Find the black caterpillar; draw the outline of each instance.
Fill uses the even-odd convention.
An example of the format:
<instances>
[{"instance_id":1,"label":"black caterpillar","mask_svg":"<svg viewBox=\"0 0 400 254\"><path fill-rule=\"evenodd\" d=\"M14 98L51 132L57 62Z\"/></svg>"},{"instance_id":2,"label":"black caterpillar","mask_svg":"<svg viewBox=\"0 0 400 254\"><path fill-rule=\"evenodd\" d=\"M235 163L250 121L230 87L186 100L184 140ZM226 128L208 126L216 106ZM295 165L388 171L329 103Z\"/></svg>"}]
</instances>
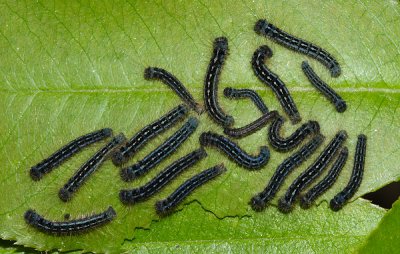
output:
<instances>
[{"instance_id":1,"label":"black caterpillar","mask_svg":"<svg viewBox=\"0 0 400 254\"><path fill-rule=\"evenodd\" d=\"M267 68L264 63L265 58L270 58L272 55L272 50L267 46L265 45L260 47L254 52L252 60L252 67L255 74L260 80L271 88L279 101L284 110L288 115L293 124L300 122L301 118L296 105L286 86L280 78L274 73Z\"/></svg>"},{"instance_id":2,"label":"black caterpillar","mask_svg":"<svg viewBox=\"0 0 400 254\"><path fill-rule=\"evenodd\" d=\"M77 138L58 150L47 158L42 161L30 169L30 175L33 180L37 181L41 179L44 175L50 173L53 169L61 164L70 158L84 148L94 143L104 139L112 135L112 131L110 128L107 128L92 132Z\"/></svg>"},{"instance_id":3,"label":"black caterpillar","mask_svg":"<svg viewBox=\"0 0 400 254\"><path fill-rule=\"evenodd\" d=\"M330 87L317 75L308 63L307 61L303 61L302 64L302 69L304 73L312 85L326 97L335 107L337 111L341 113L345 111L347 108L346 102Z\"/></svg>"},{"instance_id":4,"label":"black caterpillar","mask_svg":"<svg viewBox=\"0 0 400 254\"><path fill-rule=\"evenodd\" d=\"M124 181L130 181L147 173L151 169L157 165L178 148L182 143L188 139L191 134L195 131L198 125L198 120L192 116L182 127L171 136L162 144L154 150L147 155L147 156L137 163L127 168L123 168L121 172L121 176Z\"/></svg>"},{"instance_id":5,"label":"black caterpillar","mask_svg":"<svg viewBox=\"0 0 400 254\"><path fill-rule=\"evenodd\" d=\"M328 173L324 178L323 180L322 180L312 188L303 196L302 197L300 201L300 206L304 209L306 209L310 207L317 198L325 192L334 184L346 162L348 157L348 151L347 147L344 147L341 151L338 157Z\"/></svg>"},{"instance_id":6,"label":"black caterpillar","mask_svg":"<svg viewBox=\"0 0 400 254\"><path fill-rule=\"evenodd\" d=\"M97 152L85 163L79 168L63 187L59 190L59 198L65 202L71 200L72 196L86 181L99 167L103 163L105 159L115 148L127 140L123 134L118 134L120 135L115 136L112 140Z\"/></svg>"},{"instance_id":7,"label":"black caterpillar","mask_svg":"<svg viewBox=\"0 0 400 254\"><path fill-rule=\"evenodd\" d=\"M294 169L299 166L308 158L309 158L322 143L324 141L324 137L320 134L318 134L310 141L292 155L286 159L279 165L274 174L267 185L264 190L253 197L250 202L251 207L255 211L261 211L265 209L269 201L273 199L286 178Z\"/></svg>"},{"instance_id":8,"label":"black caterpillar","mask_svg":"<svg viewBox=\"0 0 400 254\"><path fill-rule=\"evenodd\" d=\"M268 163L270 157L270 153L267 147L263 145L260 149L260 152L258 156L252 156L243 151L236 143L225 137L211 132L201 133L200 140L200 144L203 146L215 146L226 154L234 161L239 165L245 168L250 170L254 170L259 169Z\"/></svg>"},{"instance_id":9,"label":"black caterpillar","mask_svg":"<svg viewBox=\"0 0 400 254\"><path fill-rule=\"evenodd\" d=\"M165 216L169 214L194 190L223 173L226 169L223 164L215 166L204 171L187 180L180 186L169 196L165 199L156 202L156 212L161 216Z\"/></svg>"},{"instance_id":10,"label":"black caterpillar","mask_svg":"<svg viewBox=\"0 0 400 254\"><path fill-rule=\"evenodd\" d=\"M275 120L271 125L269 129L268 135L268 139L271 146L276 150L282 152L287 152L294 149L305 139L309 136L314 134L319 133L320 129L318 122L314 121L309 121L305 123L301 126L287 138L280 137L280 130L284 122L284 118L280 116L275 119Z\"/></svg>"},{"instance_id":11,"label":"black caterpillar","mask_svg":"<svg viewBox=\"0 0 400 254\"><path fill-rule=\"evenodd\" d=\"M259 130L264 127L264 126L275 118L279 116L278 112L274 110L274 111L269 112L264 114L259 118L247 125L239 128L226 128L224 129L224 133L229 136L235 138L241 138L249 135Z\"/></svg>"},{"instance_id":12,"label":"black caterpillar","mask_svg":"<svg viewBox=\"0 0 400 254\"><path fill-rule=\"evenodd\" d=\"M339 211L350 198L352 198L357 191L361 183L363 177L364 171L366 151L366 147L367 137L361 133L358 137L355 154L354 160L354 164L352 174L350 179L346 187L333 198L330 202L330 208L334 211Z\"/></svg>"},{"instance_id":13,"label":"black caterpillar","mask_svg":"<svg viewBox=\"0 0 400 254\"><path fill-rule=\"evenodd\" d=\"M233 117L225 114L219 105L218 100L218 90L219 76L227 55L228 51L228 43L227 38L223 37L219 37L214 40L214 45L213 54L209 64L204 83L204 95L205 107L208 113L215 122L224 126L231 126L234 122Z\"/></svg>"},{"instance_id":14,"label":"black caterpillar","mask_svg":"<svg viewBox=\"0 0 400 254\"><path fill-rule=\"evenodd\" d=\"M107 223L111 221L116 217L116 213L114 209L110 206L107 210L101 213L78 219L66 221L65 222L51 221L46 219L40 215L35 211L30 209L25 212L24 217L26 223L32 226L45 233L55 235L71 235L81 233L94 228L98 227Z\"/></svg>"},{"instance_id":15,"label":"black caterpillar","mask_svg":"<svg viewBox=\"0 0 400 254\"><path fill-rule=\"evenodd\" d=\"M224 94L226 97L231 99L235 98L248 98L252 100L255 105L260 111L263 115L269 112L269 110L262 99L261 98L254 90L248 89L235 89L231 87L228 87L224 89Z\"/></svg>"},{"instance_id":16,"label":"black caterpillar","mask_svg":"<svg viewBox=\"0 0 400 254\"><path fill-rule=\"evenodd\" d=\"M158 135L167 130L176 124L188 114L188 108L183 104L176 107L169 112L165 115L160 118L142 129L136 134L123 146L116 152L114 153L112 159L115 166L120 166L131 158L142 147L147 143Z\"/></svg>"},{"instance_id":17,"label":"black caterpillar","mask_svg":"<svg viewBox=\"0 0 400 254\"><path fill-rule=\"evenodd\" d=\"M290 212L293 208L293 204L296 200L300 193L308 186L324 171L327 166L337 153L344 142L347 138L347 133L343 130L338 132L335 136L318 157L311 166L310 166L301 174L296 178L294 182L290 185L285 194L279 201L278 207L281 212L286 213Z\"/></svg>"},{"instance_id":18,"label":"black caterpillar","mask_svg":"<svg viewBox=\"0 0 400 254\"><path fill-rule=\"evenodd\" d=\"M145 69L144 74L144 78L149 80L152 79L158 79L162 81L170 87L188 106L199 114L203 113L203 107L195 101L193 97L189 92L183 85L174 75L167 71L163 69L155 67L149 67Z\"/></svg>"},{"instance_id":19,"label":"black caterpillar","mask_svg":"<svg viewBox=\"0 0 400 254\"><path fill-rule=\"evenodd\" d=\"M128 190L121 190L119 196L122 203L127 204L132 204L146 200L153 195L159 191L170 182L187 169L194 165L202 159L208 155L203 148L201 148L192 152L172 163L149 182L144 185L140 187Z\"/></svg>"},{"instance_id":20,"label":"black caterpillar","mask_svg":"<svg viewBox=\"0 0 400 254\"><path fill-rule=\"evenodd\" d=\"M257 21L254 27L255 32L262 35L267 36L276 42L285 47L309 56L317 60L329 69L332 77L338 77L341 73L341 69L336 59L332 56L326 51L312 43L303 40L295 37L283 31L272 24L263 19Z\"/></svg>"}]
</instances>

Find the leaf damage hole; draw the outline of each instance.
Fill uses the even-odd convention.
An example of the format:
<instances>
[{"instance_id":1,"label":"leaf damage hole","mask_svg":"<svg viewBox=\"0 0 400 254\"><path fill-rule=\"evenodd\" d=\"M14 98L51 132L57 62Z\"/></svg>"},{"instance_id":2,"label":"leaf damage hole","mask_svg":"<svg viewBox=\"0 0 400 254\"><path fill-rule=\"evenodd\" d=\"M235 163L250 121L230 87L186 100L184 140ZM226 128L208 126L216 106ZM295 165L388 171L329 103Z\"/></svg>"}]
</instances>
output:
<instances>
[{"instance_id":1,"label":"leaf damage hole","mask_svg":"<svg viewBox=\"0 0 400 254\"><path fill-rule=\"evenodd\" d=\"M395 201L399 199L400 195L400 181L398 182L392 182L373 192L368 193L363 196L363 198L369 200L374 204L386 209L390 209Z\"/></svg>"}]
</instances>

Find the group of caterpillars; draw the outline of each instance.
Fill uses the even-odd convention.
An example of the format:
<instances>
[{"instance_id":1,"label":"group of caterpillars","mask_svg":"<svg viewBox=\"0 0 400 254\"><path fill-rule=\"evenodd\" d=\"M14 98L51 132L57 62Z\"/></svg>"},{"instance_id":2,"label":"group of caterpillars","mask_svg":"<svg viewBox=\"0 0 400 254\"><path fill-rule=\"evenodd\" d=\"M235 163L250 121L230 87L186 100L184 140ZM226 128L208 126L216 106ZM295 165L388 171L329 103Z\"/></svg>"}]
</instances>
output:
<instances>
[{"instance_id":1,"label":"group of caterpillars","mask_svg":"<svg viewBox=\"0 0 400 254\"><path fill-rule=\"evenodd\" d=\"M218 102L218 89L219 77L228 52L228 40L224 36L214 40L212 56L209 63L204 83L204 107L209 116L218 124L224 127L224 134L235 139L247 136L263 128L271 122L268 133L268 141L273 149L280 152L289 152L296 148L306 139L310 140L280 164L264 190L253 197L249 203L254 211L262 211L275 196L287 176L313 154L325 139L317 121L307 121L287 138L280 136L280 130L285 121L276 110L270 111L257 93L250 89L225 88L223 92L227 98L250 98L262 114L260 118L241 128L232 128L235 119L223 111ZM162 81L178 94L185 104L179 105L157 120L144 127L128 141L123 134L117 135L83 164L59 191L59 198L67 203L79 189L107 158L111 158L115 166L123 166L147 143L163 132L172 127L187 116L190 108L199 114L204 112L203 106L195 101L191 94L175 76L162 68L150 67L144 70L145 79ZM259 155L250 155L228 137L211 132L205 132L200 135L200 148L194 150L170 164L149 182L137 188L120 190L119 197L122 203L131 205L148 199L157 193L184 171L194 165L207 156L204 146L214 146L240 166L249 170L259 170L267 164L270 158L270 152L267 146L261 146ZM309 208L318 197L334 184L348 157L348 148L343 146L347 136L346 131L340 130L316 159L289 187L283 197L279 199L279 211L286 213L291 211L295 202L299 200L302 208ZM143 176L176 150L196 129L199 121L194 117L190 117L178 130L159 146L137 163L121 169L121 180L128 182ZM254 27L256 33L263 35L288 48L316 59L329 69L333 77L339 76L341 72L338 62L326 51L315 45L292 36L264 20L259 20ZM39 230L56 235L80 233L111 221L117 215L111 205L106 211L80 219L61 221L49 221L30 208L24 215L26 222ZM272 57L272 50L265 45L256 49L251 62L254 73L261 81L272 89L285 112L293 124L299 123L301 118L293 99L282 80L265 66L266 58ZM37 181L87 146L111 136L113 130L106 128L82 136L72 141L30 169L30 175L33 180ZM155 204L156 211L161 217L170 214L192 191L226 171L223 163L205 170L182 183L171 195ZM330 201L331 210L338 211L354 195L360 185L363 175L366 150L366 136L361 134L358 138L355 154L352 174L348 185ZM345 112L347 103L316 74L305 60L301 67L309 80L335 107L338 112ZM332 167L322 180L303 195L301 194L315 179L319 177L334 159Z\"/></svg>"}]
</instances>

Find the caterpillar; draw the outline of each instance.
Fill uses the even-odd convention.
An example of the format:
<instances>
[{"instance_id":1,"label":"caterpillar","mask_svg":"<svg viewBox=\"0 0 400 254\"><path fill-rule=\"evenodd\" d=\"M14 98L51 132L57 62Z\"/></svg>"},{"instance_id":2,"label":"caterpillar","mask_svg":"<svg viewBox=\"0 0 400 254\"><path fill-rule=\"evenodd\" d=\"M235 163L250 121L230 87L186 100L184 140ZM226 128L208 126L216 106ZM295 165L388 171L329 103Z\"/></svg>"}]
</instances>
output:
<instances>
[{"instance_id":1,"label":"caterpillar","mask_svg":"<svg viewBox=\"0 0 400 254\"><path fill-rule=\"evenodd\" d=\"M286 86L280 78L274 73L267 68L264 63L265 59L272 57L272 50L267 46L265 45L260 47L254 52L252 60L252 67L255 74L259 79L261 81L272 89L274 93L284 110L288 115L290 119L293 124L300 122L301 118L296 105L291 95Z\"/></svg>"},{"instance_id":2,"label":"caterpillar","mask_svg":"<svg viewBox=\"0 0 400 254\"><path fill-rule=\"evenodd\" d=\"M209 181L222 174L226 169L223 164L215 166L204 171L194 176L186 181L181 185L169 196L165 199L156 202L156 211L160 216L164 216L168 215L190 194L196 189L204 184Z\"/></svg>"},{"instance_id":3,"label":"caterpillar","mask_svg":"<svg viewBox=\"0 0 400 254\"><path fill-rule=\"evenodd\" d=\"M263 166L269 161L270 155L268 148L265 146L260 147L260 152L258 156L252 156L243 151L236 143L225 137L211 132L206 132L201 134L200 139L200 144L203 146L215 146L226 154L234 161L239 165L247 169L252 170L260 169Z\"/></svg>"},{"instance_id":4,"label":"caterpillar","mask_svg":"<svg viewBox=\"0 0 400 254\"><path fill-rule=\"evenodd\" d=\"M366 148L367 138L364 134L360 134L358 137L355 154L352 174L348 183L346 187L333 198L330 202L330 208L334 211L339 211L345 204L350 198L352 198L357 191L361 183L363 177L365 164Z\"/></svg>"},{"instance_id":5,"label":"caterpillar","mask_svg":"<svg viewBox=\"0 0 400 254\"><path fill-rule=\"evenodd\" d=\"M113 154L112 159L114 165L119 166L126 162L142 147L147 143L158 135L167 130L176 124L188 114L188 109L183 103L173 109L169 112L157 120L148 125L142 129L129 140L125 145L120 147L120 149Z\"/></svg>"},{"instance_id":6,"label":"caterpillar","mask_svg":"<svg viewBox=\"0 0 400 254\"><path fill-rule=\"evenodd\" d=\"M153 67L149 67L145 69L144 74L144 78L148 80L155 79L156 79L160 80L171 88L189 107L199 114L203 113L203 107L195 101L193 97L189 92L183 85L174 75L167 71L161 68Z\"/></svg>"},{"instance_id":7,"label":"caterpillar","mask_svg":"<svg viewBox=\"0 0 400 254\"><path fill-rule=\"evenodd\" d=\"M219 76L226 57L228 52L228 41L226 37L219 37L214 40L214 45L213 54L208 66L204 83L204 94L205 108L210 116L216 123L220 124L225 127L230 126L234 123L233 117L225 114L219 105L218 100L218 90Z\"/></svg>"},{"instance_id":8,"label":"caterpillar","mask_svg":"<svg viewBox=\"0 0 400 254\"><path fill-rule=\"evenodd\" d=\"M224 89L224 95L228 98L232 99L247 98L251 99L255 105L260 111L263 115L269 112L268 108L262 99L254 90L248 89L235 89L231 87L228 87Z\"/></svg>"},{"instance_id":9,"label":"caterpillar","mask_svg":"<svg viewBox=\"0 0 400 254\"><path fill-rule=\"evenodd\" d=\"M325 82L317 75L307 61L303 61L301 66L304 73L312 85L331 102L335 107L337 111L341 113L345 111L347 108L346 102Z\"/></svg>"},{"instance_id":10,"label":"caterpillar","mask_svg":"<svg viewBox=\"0 0 400 254\"><path fill-rule=\"evenodd\" d=\"M318 46L314 44L295 37L285 32L278 28L274 25L268 22L264 19L259 19L256 23L254 27L254 31L258 34L268 37L279 44L294 51L304 54L313 58L317 60L329 69L332 77L338 77L341 73L341 69L339 64L336 59L325 50Z\"/></svg>"},{"instance_id":11,"label":"caterpillar","mask_svg":"<svg viewBox=\"0 0 400 254\"><path fill-rule=\"evenodd\" d=\"M30 209L25 212L24 217L26 223L39 230L45 233L53 235L71 235L81 233L94 228L98 227L107 223L111 221L116 217L116 213L114 209L110 206L107 210L101 213L93 215L79 219L71 220L63 222L55 221L51 221L46 219L35 211Z\"/></svg>"},{"instance_id":12,"label":"caterpillar","mask_svg":"<svg viewBox=\"0 0 400 254\"><path fill-rule=\"evenodd\" d=\"M282 162L277 168L275 172L267 185L264 190L253 197L250 201L251 208L255 211L261 211L265 209L269 201L273 199L283 183L286 178L295 168L299 166L312 155L321 144L324 140L324 136L318 134L306 144L302 147L296 152Z\"/></svg>"},{"instance_id":13,"label":"caterpillar","mask_svg":"<svg viewBox=\"0 0 400 254\"><path fill-rule=\"evenodd\" d=\"M134 204L143 201L147 199L159 191L180 174L186 170L194 165L202 159L208 155L203 148L194 151L177 160L171 164L167 167L154 178L151 181L140 187L128 190L121 190L119 196L122 203L127 204Z\"/></svg>"},{"instance_id":14,"label":"caterpillar","mask_svg":"<svg viewBox=\"0 0 400 254\"><path fill-rule=\"evenodd\" d=\"M249 135L261 129L262 128L269 122L273 119L279 116L278 112L276 111L272 111L262 115L261 117L247 125L240 128L226 128L224 129L224 133L229 136L235 138L241 138Z\"/></svg>"},{"instance_id":15,"label":"caterpillar","mask_svg":"<svg viewBox=\"0 0 400 254\"><path fill-rule=\"evenodd\" d=\"M123 168L121 172L121 176L124 181L130 181L143 175L153 168L179 147L196 129L198 125L198 121L195 117L190 117L188 121L177 131L171 136L162 144L146 156L142 160L135 164L129 167Z\"/></svg>"},{"instance_id":16,"label":"caterpillar","mask_svg":"<svg viewBox=\"0 0 400 254\"><path fill-rule=\"evenodd\" d=\"M280 137L280 130L284 122L284 118L280 116L275 119L275 120L271 125L269 129L268 135L268 139L271 146L276 150L282 152L287 152L295 148L305 139L309 136L314 134L319 133L320 129L318 122L314 121L309 121L305 123L301 126L287 138Z\"/></svg>"},{"instance_id":17,"label":"caterpillar","mask_svg":"<svg viewBox=\"0 0 400 254\"><path fill-rule=\"evenodd\" d=\"M103 162L107 155L109 155L115 148L127 140L123 134L120 134L116 136L107 144L92 156L87 162L83 164L80 168L68 181L59 191L59 197L63 202L69 201L72 197L73 193L74 193L79 189L81 185L85 183L91 174L92 174L96 171Z\"/></svg>"},{"instance_id":18,"label":"caterpillar","mask_svg":"<svg viewBox=\"0 0 400 254\"><path fill-rule=\"evenodd\" d=\"M43 176L51 172L55 168L70 158L84 148L94 143L104 139L112 135L112 131L109 127L104 129L98 130L84 135L73 140L39 163L30 169L30 175L33 181L37 181L43 178Z\"/></svg>"},{"instance_id":19,"label":"caterpillar","mask_svg":"<svg viewBox=\"0 0 400 254\"><path fill-rule=\"evenodd\" d=\"M300 206L304 209L306 209L310 207L317 198L325 192L334 184L346 162L348 157L348 151L347 147L344 147L339 154L339 155L335 162L326 176L317 184L312 188L303 196L302 197L300 201Z\"/></svg>"},{"instance_id":20,"label":"caterpillar","mask_svg":"<svg viewBox=\"0 0 400 254\"><path fill-rule=\"evenodd\" d=\"M316 179L325 169L330 162L334 157L337 152L346 139L348 134L344 130L338 132L335 136L318 157L311 166L310 166L301 174L294 181L289 187L286 192L284 196L279 200L278 207L281 212L286 213L290 212L293 208L293 204L296 200L300 193Z\"/></svg>"}]
</instances>

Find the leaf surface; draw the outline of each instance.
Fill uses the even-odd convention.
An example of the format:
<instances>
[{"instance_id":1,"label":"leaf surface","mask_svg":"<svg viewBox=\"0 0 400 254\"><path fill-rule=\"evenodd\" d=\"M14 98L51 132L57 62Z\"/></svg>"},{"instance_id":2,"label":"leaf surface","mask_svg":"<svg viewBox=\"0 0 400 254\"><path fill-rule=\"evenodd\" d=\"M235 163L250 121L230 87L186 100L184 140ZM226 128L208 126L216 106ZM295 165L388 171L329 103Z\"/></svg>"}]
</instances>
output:
<instances>
[{"instance_id":1,"label":"leaf surface","mask_svg":"<svg viewBox=\"0 0 400 254\"><path fill-rule=\"evenodd\" d=\"M0 108L3 112L0 124L0 188L4 194L0 202L0 235L2 239L14 240L17 244L41 250L79 250L101 252L118 252L137 248L142 244L144 249L165 251L176 243L187 249L205 251L213 244L196 244L204 240L214 241L227 249L238 250L242 243L235 240L247 235L244 250L251 250L253 237L255 246L289 250L293 246L319 252L327 250L334 240L339 250L358 247L376 226L384 214L383 210L357 198L386 184L400 178L397 162L400 156L399 110L400 66L400 18L399 1L338 1L333 3L286 1L250 2L197 0L181 2L167 1L116 1L112 2L72 1L0 2ZM33 182L28 175L29 168L74 138L100 128L111 127L115 134L123 132L129 137L180 103L180 99L162 83L143 80L143 69L150 65L167 69L179 78L198 101L202 101L203 80L211 54L212 40L220 35L229 38L230 53L221 76L220 87L220 102L225 111L234 116L237 127L259 118L260 114L250 101L230 101L222 96L223 87L248 88L256 89L271 109L282 110L270 89L256 79L250 65L251 56L258 46L268 44L275 54L266 64L288 85L304 121L314 119L320 122L322 132L329 141L339 129L346 129L350 137L347 142L351 157L335 186L318 200L321 205L308 211L297 209L289 216L280 214L274 206L263 213L253 214L247 203L252 196L263 189L277 167L288 155L271 151L271 160L264 169L252 173L238 167L215 149L207 149L209 157L186 172L153 199L131 207L122 206L118 198L119 190L144 184L172 161L199 147L198 136L204 131L211 130L221 133L222 129L211 122L206 114L199 116L200 126L194 135L172 156L143 178L127 185L119 179L119 171L109 160L93 175L72 201L66 204L58 200L58 191L78 167L103 145L93 145L38 182ZM300 64L307 57L292 52L253 32L253 26L258 18L265 18L284 30L321 46L337 58L341 65L343 75L333 80L326 69L314 60L308 59L318 74L338 91L348 103L348 110L343 114L337 113L331 105L312 88L301 71ZM83 235L63 237L47 236L26 225L22 214L31 207L51 220L62 220L65 213L70 213L72 218L105 210L111 204L119 215L111 224ZM154 201L167 196L183 181L198 172L223 161L229 172L192 194L179 209L186 208L161 222L154 212ZM325 202L346 185L351 173L356 137L361 132L369 137L364 181L352 202L339 213L330 212ZM267 143L267 133L263 130L237 142L250 153L257 154L260 146ZM179 126L163 134L140 151L130 164L140 160L176 130ZM315 156L290 175L277 197L281 196L289 185L312 161ZM178 224L181 232L175 237L163 228ZM203 234L195 233L191 225L203 225ZM289 134L298 127L285 124L285 133ZM237 224L240 232L228 232ZM173 242L163 249L163 241ZM221 225L219 239L216 225ZM317 239L319 234L323 235L322 241Z\"/></svg>"},{"instance_id":2,"label":"leaf surface","mask_svg":"<svg viewBox=\"0 0 400 254\"><path fill-rule=\"evenodd\" d=\"M386 213L384 217L381 221L378 226L370 235L367 240L366 244L360 248L360 253L392 253L397 252L400 246L399 242L400 210L400 200L397 200L393 205L389 212Z\"/></svg>"}]
</instances>

